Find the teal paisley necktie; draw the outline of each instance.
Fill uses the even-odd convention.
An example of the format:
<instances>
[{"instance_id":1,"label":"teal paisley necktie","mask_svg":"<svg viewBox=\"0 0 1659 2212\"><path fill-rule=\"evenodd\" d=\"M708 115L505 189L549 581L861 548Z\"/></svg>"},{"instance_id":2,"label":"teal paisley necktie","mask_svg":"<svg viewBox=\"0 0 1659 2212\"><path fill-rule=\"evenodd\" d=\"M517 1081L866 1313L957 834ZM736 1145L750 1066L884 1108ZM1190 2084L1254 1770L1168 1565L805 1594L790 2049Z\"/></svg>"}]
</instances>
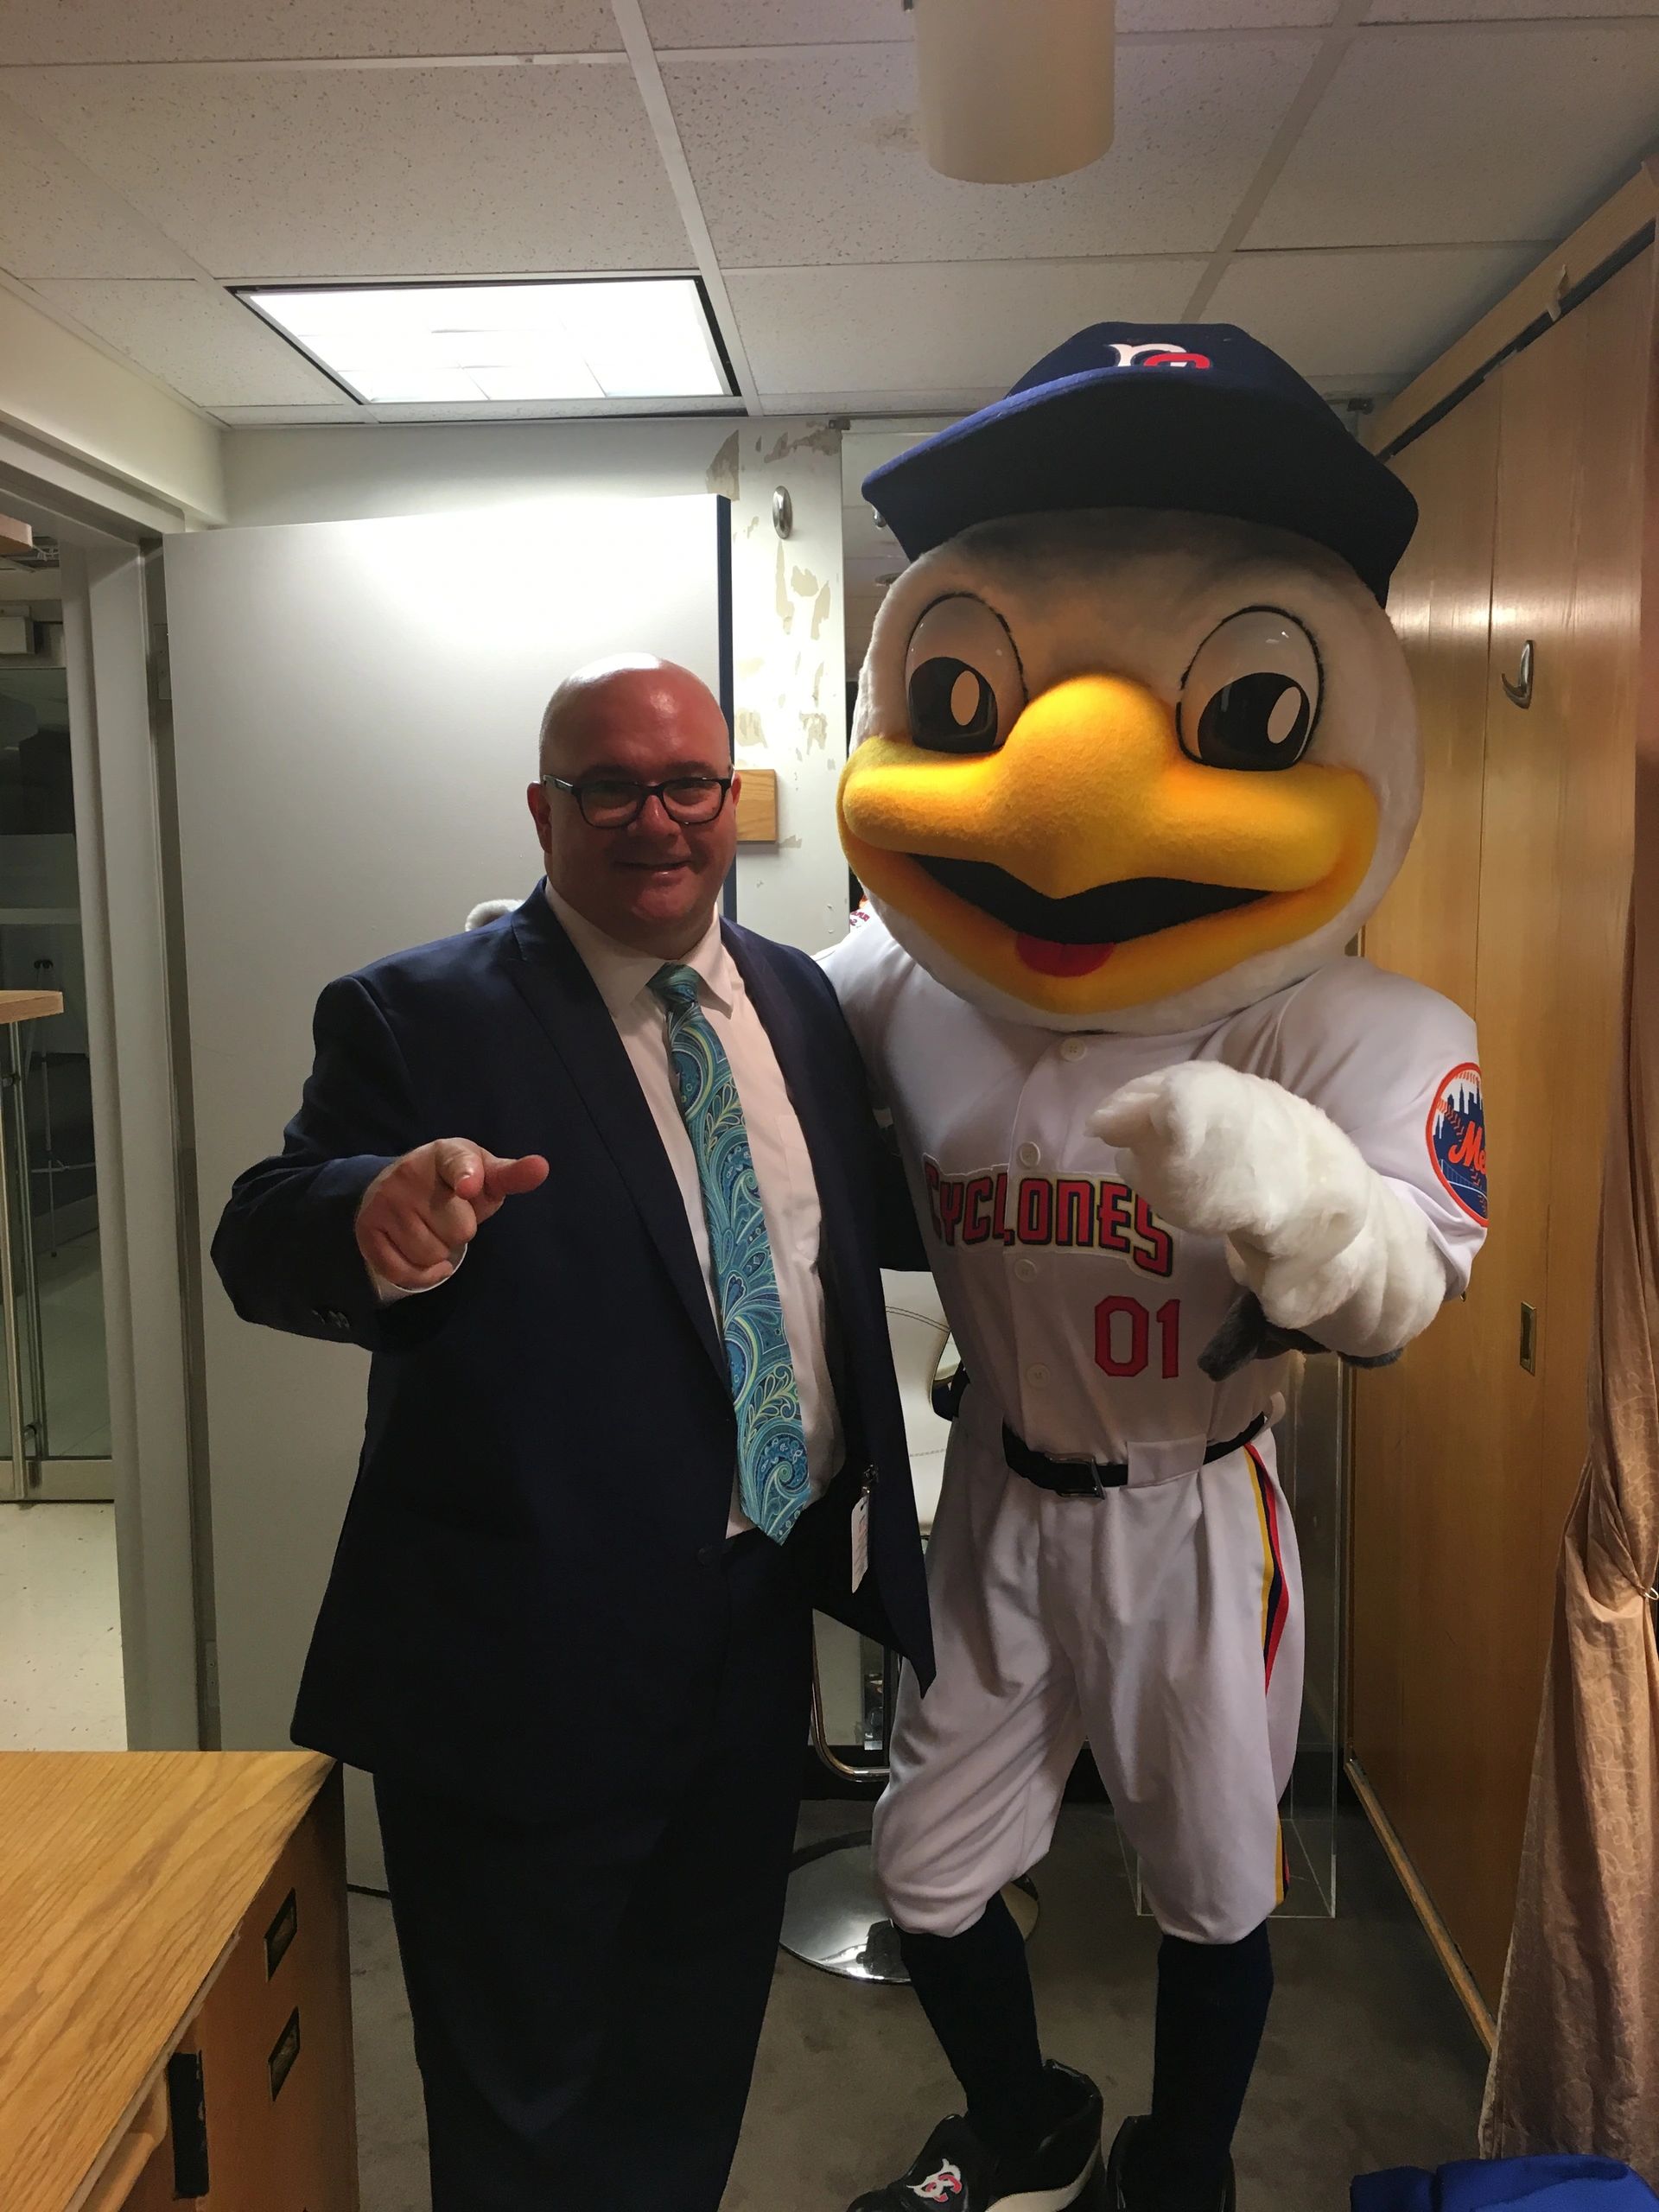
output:
<instances>
[{"instance_id":1,"label":"teal paisley necktie","mask_svg":"<svg viewBox=\"0 0 1659 2212\"><path fill-rule=\"evenodd\" d=\"M742 1510L759 1529L781 1545L810 1497L799 1395L741 1099L726 1052L700 1007L696 972L684 965L664 963L650 986L666 1008L668 1046L680 1108L695 1154L711 1257L718 1319L723 1334L736 1420L740 1497Z\"/></svg>"}]
</instances>

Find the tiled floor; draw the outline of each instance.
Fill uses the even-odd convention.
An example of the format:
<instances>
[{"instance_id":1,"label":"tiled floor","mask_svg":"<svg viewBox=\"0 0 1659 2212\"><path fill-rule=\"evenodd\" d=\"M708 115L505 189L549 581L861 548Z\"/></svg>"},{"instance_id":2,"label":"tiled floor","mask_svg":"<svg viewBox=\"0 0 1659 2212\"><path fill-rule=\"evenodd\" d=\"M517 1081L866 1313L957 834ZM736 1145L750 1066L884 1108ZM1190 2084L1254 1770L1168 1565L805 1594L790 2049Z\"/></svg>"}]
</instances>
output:
<instances>
[{"instance_id":1,"label":"tiled floor","mask_svg":"<svg viewBox=\"0 0 1659 2212\"><path fill-rule=\"evenodd\" d=\"M1471 2154L1484 2065L1479 2046L1367 1827L1352 1815L1341 1822L1342 1916L1281 1923L1274 1934L1279 1992L1237 2148L1243 2212L1344 2212L1351 2177L1395 2164L1429 2165ZM909 1991L847 1983L780 1956L745 2128L723 2212L841 2212L856 2192L900 2171L956 2093ZM1044 1910L1029 1951L1046 2041L1053 2054L1087 2069L1103 2088L1109 2122L1146 2106L1157 1931L1135 1914L1109 1814L1082 1804L1065 1811L1053 1849L1037 1875ZM421 2101L388 1905L360 1894L351 1900L363 2212L429 2212ZM804 1808L803 1841L856 1827L860 1808L845 1804Z\"/></svg>"},{"instance_id":2,"label":"tiled floor","mask_svg":"<svg viewBox=\"0 0 1659 2212\"><path fill-rule=\"evenodd\" d=\"M41 1503L29 1506L0 1505L0 1749L121 1750L126 1744L113 1511L110 1505Z\"/></svg>"}]
</instances>

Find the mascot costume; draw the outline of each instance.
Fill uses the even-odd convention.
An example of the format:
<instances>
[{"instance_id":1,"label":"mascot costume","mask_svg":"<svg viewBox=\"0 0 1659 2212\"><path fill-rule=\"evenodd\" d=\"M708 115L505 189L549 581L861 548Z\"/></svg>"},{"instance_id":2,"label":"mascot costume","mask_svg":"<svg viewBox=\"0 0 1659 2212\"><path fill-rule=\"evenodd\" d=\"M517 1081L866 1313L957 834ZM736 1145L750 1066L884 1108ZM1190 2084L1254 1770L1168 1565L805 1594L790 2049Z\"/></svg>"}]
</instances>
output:
<instances>
[{"instance_id":1,"label":"mascot costume","mask_svg":"<svg viewBox=\"0 0 1659 2212\"><path fill-rule=\"evenodd\" d=\"M967 2096L899 2180L858 2198L855 2212L1050 2212L1103 2199L1111 2212L1218 2212L1234 2199L1230 2148L1272 1993L1267 1922L1284 1891L1279 1808L1296 1749L1303 1663L1298 1553L1270 1437L1290 1346L1386 1361L1463 1290L1485 1220L1484 1126L1471 1022L1434 993L1343 953L1401 867L1420 806L1421 762L1409 679L1382 601L1416 518L1412 498L1286 363L1234 327L1099 325L1071 339L997 402L879 469L864 487L910 558L874 625L839 804L844 847L876 914L824 959L899 1144L965 1376L928 1563L940 1671L925 1699L906 1675L874 1839L877 1871L918 1995ZM1151 2113L1123 2122L1101 2177L1102 2098L1085 2076L1042 2056L1022 1943L999 1893L1046 1853L1068 1775L1084 1742L1091 1745L1161 1931Z\"/></svg>"}]
</instances>

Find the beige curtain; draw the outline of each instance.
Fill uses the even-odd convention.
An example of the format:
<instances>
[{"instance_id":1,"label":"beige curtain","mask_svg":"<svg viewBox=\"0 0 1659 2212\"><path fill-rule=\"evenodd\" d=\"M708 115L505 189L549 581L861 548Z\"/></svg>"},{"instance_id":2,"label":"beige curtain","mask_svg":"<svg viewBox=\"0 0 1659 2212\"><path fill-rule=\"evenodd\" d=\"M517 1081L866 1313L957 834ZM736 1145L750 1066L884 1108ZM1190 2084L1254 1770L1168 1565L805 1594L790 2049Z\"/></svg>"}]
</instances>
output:
<instances>
[{"instance_id":1,"label":"beige curtain","mask_svg":"<svg viewBox=\"0 0 1659 2212\"><path fill-rule=\"evenodd\" d=\"M1624 1016L1603 1186L1596 1307L1589 1371L1590 1450L1559 1560L1552 1644L1520 1873L1516 1913L1482 2124L1482 2152L1489 2158L1555 2151L1620 2157L1659 2187L1659 1657L1650 1599L1659 1572L1659 526L1649 466L1643 567L1643 659L1637 730L1634 881L1626 957Z\"/></svg>"}]
</instances>

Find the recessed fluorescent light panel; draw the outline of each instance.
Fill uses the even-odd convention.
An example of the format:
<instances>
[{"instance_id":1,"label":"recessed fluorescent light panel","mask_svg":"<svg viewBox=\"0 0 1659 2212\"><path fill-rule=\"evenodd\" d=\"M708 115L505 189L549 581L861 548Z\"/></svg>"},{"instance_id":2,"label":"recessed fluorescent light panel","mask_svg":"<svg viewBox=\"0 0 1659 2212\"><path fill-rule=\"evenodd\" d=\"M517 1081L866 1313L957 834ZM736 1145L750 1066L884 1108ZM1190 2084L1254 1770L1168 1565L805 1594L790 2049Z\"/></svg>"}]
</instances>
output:
<instances>
[{"instance_id":1,"label":"recessed fluorescent light panel","mask_svg":"<svg viewBox=\"0 0 1659 2212\"><path fill-rule=\"evenodd\" d=\"M734 396L701 287L691 276L597 281L241 290L241 297L357 397L367 404L703 399Z\"/></svg>"}]
</instances>

